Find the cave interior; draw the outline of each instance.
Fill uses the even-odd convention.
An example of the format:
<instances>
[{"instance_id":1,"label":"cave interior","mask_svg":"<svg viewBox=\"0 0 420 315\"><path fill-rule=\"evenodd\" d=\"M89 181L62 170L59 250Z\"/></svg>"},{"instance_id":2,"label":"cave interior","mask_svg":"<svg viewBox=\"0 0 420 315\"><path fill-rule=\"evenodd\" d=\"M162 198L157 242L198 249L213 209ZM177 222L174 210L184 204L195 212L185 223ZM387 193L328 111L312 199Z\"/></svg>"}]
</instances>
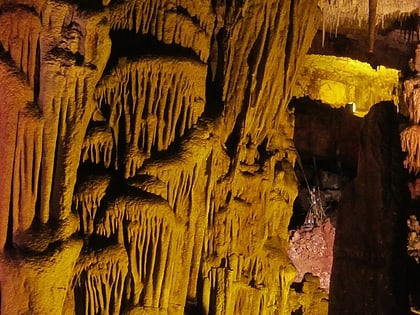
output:
<instances>
[{"instance_id":1,"label":"cave interior","mask_svg":"<svg viewBox=\"0 0 420 315\"><path fill-rule=\"evenodd\" d=\"M174 0L0 0L0 315L38 314L223 315L420 314L420 225L415 213L420 213L420 187L414 188L420 167L420 30L418 0L269 0Z\"/></svg>"}]
</instances>

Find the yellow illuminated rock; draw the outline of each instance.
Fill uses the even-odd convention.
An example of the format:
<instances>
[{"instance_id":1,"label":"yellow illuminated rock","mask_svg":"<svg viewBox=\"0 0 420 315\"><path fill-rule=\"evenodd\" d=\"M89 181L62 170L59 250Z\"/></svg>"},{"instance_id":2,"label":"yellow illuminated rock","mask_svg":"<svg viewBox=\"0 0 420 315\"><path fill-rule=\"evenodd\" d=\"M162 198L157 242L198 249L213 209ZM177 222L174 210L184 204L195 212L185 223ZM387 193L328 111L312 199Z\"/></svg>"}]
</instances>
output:
<instances>
[{"instance_id":1,"label":"yellow illuminated rock","mask_svg":"<svg viewBox=\"0 0 420 315\"><path fill-rule=\"evenodd\" d=\"M313 55L308 55L305 60L302 70L299 74L294 91L294 95L298 97L307 96L315 100L319 100L336 108L343 107L350 102L356 104L356 114L363 117L369 110L371 106L381 101L393 101L397 106L399 102L398 96L399 82L398 69L389 69L380 65L377 69L373 69L369 64L348 58L331 56Z\"/></svg>"},{"instance_id":2,"label":"yellow illuminated rock","mask_svg":"<svg viewBox=\"0 0 420 315\"><path fill-rule=\"evenodd\" d=\"M316 56L305 57L322 19L317 0L260 1L156 0L101 1L0 0L0 315L145 314L290 314L298 302L306 311L325 310L326 302L316 280L308 277L302 294L289 289L297 272L287 255L288 225L298 190L294 167L297 155L293 142L294 114L287 107L292 96L307 95L339 107L352 100L364 111L376 102L394 97L395 71L384 69L373 70L353 61Z\"/></svg>"}]
</instances>

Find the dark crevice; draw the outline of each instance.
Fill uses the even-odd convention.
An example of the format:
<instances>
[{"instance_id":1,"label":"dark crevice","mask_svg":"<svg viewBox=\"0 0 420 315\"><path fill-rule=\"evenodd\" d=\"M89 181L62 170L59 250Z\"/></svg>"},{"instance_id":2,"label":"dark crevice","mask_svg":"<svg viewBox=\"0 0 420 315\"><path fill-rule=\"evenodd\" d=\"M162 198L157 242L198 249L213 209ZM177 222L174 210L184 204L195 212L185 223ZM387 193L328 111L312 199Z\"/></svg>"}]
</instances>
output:
<instances>
[{"instance_id":1,"label":"dark crevice","mask_svg":"<svg viewBox=\"0 0 420 315\"><path fill-rule=\"evenodd\" d=\"M120 58L126 58L130 60L136 60L142 57L151 56L155 58L160 57L170 57L176 59L188 59L201 62L196 53L190 48L186 48L176 44L166 44L157 40L153 35L142 35L138 34L134 31L121 30L121 31L110 31L110 37L113 43L109 60L104 72L107 73L117 65Z\"/></svg>"},{"instance_id":2,"label":"dark crevice","mask_svg":"<svg viewBox=\"0 0 420 315\"><path fill-rule=\"evenodd\" d=\"M124 173L125 169L125 155L127 150L126 129L126 123L125 119L119 119L118 122L117 146L116 150L117 168ZM121 111L121 117L124 117L125 113L123 108Z\"/></svg>"},{"instance_id":3,"label":"dark crevice","mask_svg":"<svg viewBox=\"0 0 420 315\"><path fill-rule=\"evenodd\" d=\"M73 64L77 66L82 66L84 62L84 56L77 52L76 53L72 53L71 51L64 49L56 47L49 51L48 56L47 58L54 59L59 59L62 63L67 62L69 66Z\"/></svg>"},{"instance_id":4,"label":"dark crevice","mask_svg":"<svg viewBox=\"0 0 420 315\"><path fill-rule=\"evenodd\" d=\"M10 199L8 213L9 211L8 220L7 229L5 246L4 247L5 249L9 249L13 248L13 189L14 183L13 183L15 176L14 177L12 173L12 182L10 188ZM15 172L15 170L12 171Z\"/></svg>"},{"instance_id":5,"label":"dark crevice","mask_svg":"<svg viewBox=\"0 0 420 315\"><path fill-rule=\"evenodd\" d=\"M35 60L34 79L34 101L37 102L39 96L40 90L40 73L41 69L40 64L40 40L39 37L36 43L36 53Z\"/></svg>"},{"instance_id":6,"label":"dark crevice","mask_svg":"<svg viewBox=\"0 0 420 315\"><path fill-rule=\"evenodd\" d=\"M206 104L204 112L204 116L211 118L215 118L219 116L222 112L224 108L223 95L223 83L224 55L225 49L224 44L226 35L226 30L222 28L213 40L211 52L208 63L208 67L206 82Z\"/></svg>"},{"instance_id":7,"label":"dark crevice","mask_svg":"<svg viewBox=\"0 0 420 315\"><path fill-rule=\"evenodd\" d=\"M38 14L35 9L35 8L22 4L14 4L9 3L5 4L2 4L1 8L0 9L0 14L9 13L9 12L14 13L20 10L23 11L34 14L34 15L38 16Z\"/></svg>"},{"instance_id":8,"label":"dark crevice","mask_svg":"<svg viewBox=\"0 0 420 315\"><path fill-rule=\"evenodd\" d=\"M250 89L250 98L251 106L255 106L256 95L261 89L264 75L266 71L265 67L267 62L269 50L269 31L265 27L265 23L262 24L255 42L251 50L247 61L248 65L251 70L249 79Z\"/></svg>"},{"instance_id":9,"label":"dark crevice","mask_svg":"<svg viewBox=\"0 0 420 315\"><path fill-rule=\"evenodd\" d=\"M244 119L244 115L241 111L242 115L240 114L236 120L232 133L229 136L225 144L225 145L227 149L227 154L232 158L234 157L240 140L241 132L242 120Z\"/></svg>"},{"instance_id":10,"label":"dark crevice","mask_svg":"<svg viewBox=\"0 0 420 315\"><path fill-rule=\"evenodd\" d=\"M267 161L271 154L267 149L268 139L269 138L265 137L261 144L257 146L257 149L259 153L259 162L262 167L264 163L266 161Z\"/></svg>"}]
</instances>

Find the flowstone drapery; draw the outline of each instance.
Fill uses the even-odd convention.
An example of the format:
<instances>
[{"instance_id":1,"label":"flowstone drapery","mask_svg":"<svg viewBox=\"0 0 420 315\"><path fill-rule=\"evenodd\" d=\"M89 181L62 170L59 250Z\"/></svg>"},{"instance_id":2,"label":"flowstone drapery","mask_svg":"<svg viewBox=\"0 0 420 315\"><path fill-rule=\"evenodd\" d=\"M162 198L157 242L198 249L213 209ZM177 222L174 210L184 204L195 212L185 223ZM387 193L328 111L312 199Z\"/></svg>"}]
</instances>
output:
<instances>
[{"instance_id":1,"label":"flowstone drapery","mask_svg":"<svg viewBox=\"0 0 420 315\"><path fill-rule=\"evenodd\" d=\"M287 109L297 71L316 31L318 20L317 1L176 1L105 1L93 3L12 0L0 2L0 79L0 137L2 148L0 152L0 295L0 314L178 314L202 312L209 314L290 314L288 295L295 271L286 254L288 236L287 229L297 191L294 172L293 115ZM121 37L130 39L122 44Z\"/></svg>"}]
</instances>

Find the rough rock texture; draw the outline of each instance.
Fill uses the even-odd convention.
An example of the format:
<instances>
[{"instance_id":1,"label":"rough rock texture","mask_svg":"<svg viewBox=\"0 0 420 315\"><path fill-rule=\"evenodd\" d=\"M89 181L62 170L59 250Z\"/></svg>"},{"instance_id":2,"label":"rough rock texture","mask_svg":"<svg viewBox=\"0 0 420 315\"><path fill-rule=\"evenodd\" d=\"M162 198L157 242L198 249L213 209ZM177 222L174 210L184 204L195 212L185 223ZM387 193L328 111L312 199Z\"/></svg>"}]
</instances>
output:
<instances>
[{"instance_id":1,"label":"rough rock texture","mask_svg":"<svg viewBox=\"0 0 420 315\"><path fill-rule=\"evenodd\" d=\"M293 1L147 1L58 2L50 0L11 0L0 2L0 43L2 50L0 61L0 96L1 132L0 168L2 176L0 183L0 304L1 314L185 314L290 314L289 293L295 270L286 253L288 238L287 230L297 189L294 171L293 115L287 108L296 78L319 22L317 0Z\"/></svg>"},{"instance_id":2,"label":"rough rock texture","mask_svg":"<svg viewBox=\"0 0 420 315\"><path fill-rule=\"evenodd\" d=\"M291 314L290 287L296 272L287 255L288 225L297 191L297 182L293 167L297 156L293 142L294 116L287 108L300 69L321 20L317 0L220 1L198 0L104 0L100 1L0 0L0 175L0 309L2 315L39 314ZM312 294L325 310L326 300L319 292L317 279L308 277L303 292L306 297L305 309L311 310ZM408 10L405 2L397 10Z\"/></svg>"},{"instance_id":3,"label":"rough rock texture","mask_svg":"<svg viewBox=\"0 0 420 315\"><path fill-rule=\"evenodd\" d=\"M309 273L304 275L302 283L294 286L290 294L291 298L291 304L292 314L296 314L319 315L328 314L328 295L325 290L320 288L320 282L319 278Z\"/></svg>"},{"instance_id":4,"label":"rough rock texture","mask_svg":"<svg viewBox=\"0 0 420 315\"><path fill-rule=\"evenodd\" d=\"M325 289L328 293L329 289L331 273L331 269L333 261L333 249L335 233L335 229L332 225L329 218L325 222L309 231L302 227L291 232L291 238L289 244L288 254L297 270L298 273L293 282L301 282L304 278L305 274L309 273L319 278L320 288Z\"/></svg>"},{"instance_id":5,"label":"rough rock texture","mask_svg":"<svg viewBox=\"0 0 420 315\"><path fill-rule=\"evenodd\" d=\"M361 142L357 178L344 189L338 214L334 250L334 257L330 290L329 314L408 314L408 304L405 280L405 264L406 260L405 243L405 203L407 190L402 161L403 159L399 141L399 132L395 106L388 101L375 105L364 119L361 134Z\"/></svg>"}]
</instances>

